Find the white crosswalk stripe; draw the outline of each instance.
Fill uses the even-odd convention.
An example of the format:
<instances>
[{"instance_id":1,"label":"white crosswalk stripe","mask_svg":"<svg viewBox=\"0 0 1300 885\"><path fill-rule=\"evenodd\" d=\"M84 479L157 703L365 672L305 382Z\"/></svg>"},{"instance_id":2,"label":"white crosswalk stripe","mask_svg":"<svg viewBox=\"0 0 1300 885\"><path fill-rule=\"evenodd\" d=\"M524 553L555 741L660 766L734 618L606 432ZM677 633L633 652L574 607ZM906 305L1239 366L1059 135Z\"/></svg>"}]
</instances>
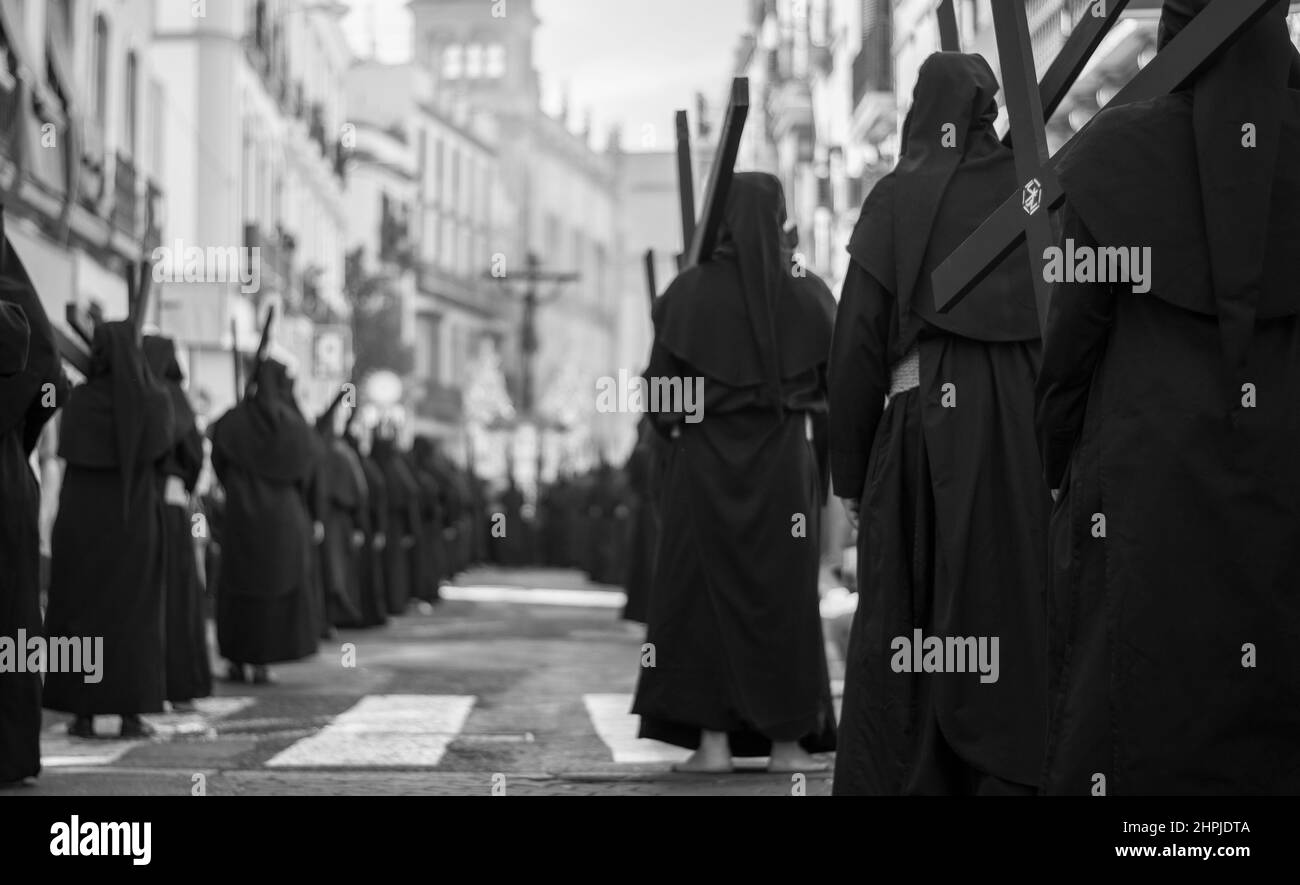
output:
<instances>
[{"instance_id":1,"label":"white crosswalk stripe","mask_svg":"<svg viewBox=\"0 0 1300 885\"><path fill-rule=\"evenodd\" d=\"M504 603L591 608L622 609L626 604L626 595L623 591L603 590L535 588L507 586L454 585L443 587L440 592L444 600L483 603Z\"/></svg>"},{"instance_id":2,"label":"white crosswalk stripe","mask_svg":"<svg viewBox=\"0 0 1300 885\"><path fill-rule=\"evenodd\" d=\"M614 762L620 764L643 764L670 763L682 761L691 756L691 751L664 743L637 737L640 717L629 712L633 699L631 694L584 694L583 699L593 726L612 754Z\"/></svg>"},{"instance_id":3,"label":"white crosswalk stripe","mask_svg":"<svg viewBox=\"0 0 1300 885\"><path fill-rule=\"evenodd\" d=\"M372 695L364 698L317 733L295 743L268 761L266 765L273 768L342 768L363 767L432 768L438 765L447 749L461 731L475 703L474 696L428 695Z\"/></svg>"}]
</instances>

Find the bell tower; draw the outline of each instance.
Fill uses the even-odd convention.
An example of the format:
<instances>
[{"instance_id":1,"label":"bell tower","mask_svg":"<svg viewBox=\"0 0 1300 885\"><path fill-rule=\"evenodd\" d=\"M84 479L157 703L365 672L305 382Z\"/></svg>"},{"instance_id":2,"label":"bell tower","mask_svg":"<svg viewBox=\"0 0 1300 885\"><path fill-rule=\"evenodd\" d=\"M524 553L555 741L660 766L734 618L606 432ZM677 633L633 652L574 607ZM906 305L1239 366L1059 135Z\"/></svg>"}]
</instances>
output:
<instances>
[{"instance_id":1,"label":"bell tower","mask_svg":"<svg viewBox=\"0 0 1300 885\"><path fill-rule=\"evenodd\" d=\"M533 38L539 21L532 7L532 0L410 0L414 31L412 44L414 60L427 68L436 80L440 91L467 96L476 106L511 115L530 115L538 109L540 101L539 82L533 59Z\"/></svg>"}]
</instances>

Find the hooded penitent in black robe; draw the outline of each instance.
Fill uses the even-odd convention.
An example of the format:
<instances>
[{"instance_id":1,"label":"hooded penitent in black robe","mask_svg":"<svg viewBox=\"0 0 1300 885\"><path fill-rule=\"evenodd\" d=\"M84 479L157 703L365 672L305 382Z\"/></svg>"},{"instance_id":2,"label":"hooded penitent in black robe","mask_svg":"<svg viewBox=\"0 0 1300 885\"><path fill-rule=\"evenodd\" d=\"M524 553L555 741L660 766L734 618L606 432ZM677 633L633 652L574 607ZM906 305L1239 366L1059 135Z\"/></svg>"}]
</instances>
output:
<instances>
[{"instance_id":1,"label":"hooded penitent in black robe","mask_svg":"<svg viewBox=\"0 0 1300 885\"><path fill-rule=\"evenodd\" d=\"M334 627L351 628L366 626L368 619L363 612L362 561L364 557L366 512L368 505L365 473L359 458L348 443L334 434L334 412L329 412L316 423L324 455L317 477L320 484L320 512L317 517L324 527L324 539L318 548L327 619Z\"/></svg>"},{"instance_id":2,"label":"hooded penitent in black robe","mask_svg":"<svg viewBox=\"0 0 1300 885\"><path fill-rule=\"evenodd\" d=\"M101 323L94 333L89 378L71 393L61 418L59 455L66 463L51 546L51 579L45 629L51 638L103 637L100 681L87 683L83 673L49 672L44 687L44 707L80 715L161 713L165 696L164 543L161 463L175 443L171 395L150 372L130 322Z\"/></svg>"},{"instance_id":3,"label":"hooded penitent in black robe","mask_svg":"<svg viewBox=\"0 0 1300 885\"><path fill-rule=\"evenodd\" d=\"M588 568L589 577L593 582L610 585L620 585L624 577L624 570L627 559L627 534L632 510L628 507L626 482L622 472L603 462L595 473L593 494L589 502L589 514L593 521L592 543Z\"/></svg>"},{"instance_id":4,"label":"hooded penitent in black robe","mask_svg":"<svg viewBox=\"0 0 1300 885\"><path fill-rule=\"evenodd\" d=\"M1147 285L1068 282L1054 287L1039 388L1039 431L1049 483L1062 491L1051 521L1050 722L1043 787L1054 794L1300 794L1300 342L1300 80L1287 80L1293 52L1287 36L1286 4L1281 2L1212 66L1175 95L1102 112L1072 147L1060 174L1069 202L1063 232L1079 246L1152 247ZM1166 4L1162 45L1204 2ZM1246 122L1255 126L1254 146L1244 147Z\"/></svg>"},{"instance_id":5,"label":"hooded penitent in black robe","mask_svg":"<svg viewBox=\"0 0 1300 885\"><path fill-rule=\"evenodd\" d=\"M625 467L628 478L631 514L626 545L627 553L624 582L627 600L622 615L625 620L645 623L654 574L654 558L660 532L660 522L657 493L661 482L663 456L665 445L661 437L655 432L653 424L647 417L639 426L637 443Z\"/></svg>"},{"instance_id":6,"label":"hooded penitent in black robe","mask_svg":"<svg viewBox=\"0 0 1300 885\"><path fill-rule=\"evenodd\" d=\"M212 682L203 594L196 564L189 494L193 493L203 466L203 441L196 424L194 413L181 386L183 376L172 339L152 336L143 339L144 353L154 377L167 389L173 408L172 447L162 461L165 604L166 699L173 702L185 702L212 695Z\"/></svg>"},{"instance_id":7,"label":"hooded penitent in black robe","mask_svg":"<svg viewBox=\"0 0 1300 885\"><path fill-rule=\"evenodd\" d=\"M500 564L513 567L521 567L533 564L534 560L531 555L533 527L528 524L523 513L525 498L511 475L507 488L502 493L500 501L500 511L504 518L504 537L492 536L494 545L498 552Z\"/></svg>"},{"instance_id":8,"label":"hooded penitent in black robe","mask_svg":"<svg viewBox=\"0 0 1300 885\"><path fill-rule=\"evenodd\" d=\"M552 483L543 487L539 491L536 513L540 546L540 564L552 567L563 567L567 565L565 530L565 515L563 509L563 502L567 480L562 476Z\"/></svg>"},{"instance_id":9,"label":"hooded penitent in black robe","mask_svg":"<svg viewBox=\"0 0 1300 885\"><path fill-rule=\"evenodd\" d=\"M365 536L365 545L358 553L359 565L361 627L383 626L388 616L388 603L384 579L384 553L387 541L388 513L388 498L382 470L370 457L361 453L359 437L349 429L345 435L345 441L356 457L363 471L366 491L365 505L360 512L360 527Z\"/></svg>"},{"instance_id":10,"label":"hooded penitent in black robe","mask_svg":"<svg viewBox=\"0 0 1300 885\"><path fill-rule=\"evenodd\" d=\"M410 600L418 597L415 564L423 558L420 503L421 487L409 468L406 460L397 449L395 440L376 434L373 439L371 457L382 472L387 495L387 541L384 551L384 581L388 597L388 613L393 616L404 614Z\"/></svg>"},{"instance_id":11,"label":"hooded penitent in black robe","mask_svg":"<svg viewBox=\"0 0 1300 885\"><path fill-rule=\"evenodd\" d=\"M28 461L40 431L66 396L66 385L55 348L52 329L17 255L8 251L0 237L0 251L6 252L0 272L0 636L16 643L20 631L33 638L42 635L39 589L39 488ZM0 669L0 785L40 774L41 678L40 672L15 672L16 666Z\"/></svg>"},{"instance_id":12,"label":"hooded penitent in black robe","mask_svg":"<svg viewBox=\"0 0 1300 885\"><path fill-rule=\"evenodd\" d=\"M824 492L809 427L809 415L826 409L824 372L831 336L834 299L820 279L801 270L796 276L782 239L786 207L779 182L772 175L737 174L730 190L718 249L707 262L680 275L658 302L654 315L656 334L647 376L703 380L702 421L687 424L681 411L655 413L656 427L671 439L662 492L663 527L649 608L647 641L655 646L656 666L641 668L633 711L642 717L640 735L695 749L702 729L729 733L733 756L768 756L772 742L800 741L810 753L834 749L835 725L819 610L819 531Z\"/></svg>"},{"instance_id":13,"label":"hooded penitent in black robe","mask_svg":"<svg viewBox=\"0 0 1300 885\"><path fill-rule=\"evenodd\" d=\"M446 568L447 554L444 533L443 490L434 460L433 442L427 437L419 436L414 439L411 451L406 456L408 466L419 487L420 534L422 541L418 548L420 554L414 561L416 597L422 601L435 602L440 599L439 586Z\"/></svg>"},{"instance_id":14,"label":"hooded penitent in black robe","mask_svg":"<svg viewBox=\"0 0 1300 885\"><path fill-rule=\"evenodd\" d=\"M832 461L836 496L861 502L858 547L859 600L849 644L834 791L843 794L1024 792L1033 788L1041 762L1045 712L1044 641L1045 527L1050 496L1041 475L1032 419L1033 385L1039 361L1039 331L1027 252L1015 251L949 314L936 313L930 274L1016 187L1013 156L994 135L996 78L981 56L938 52L921 65L898 166L869 194L849 247L852 257L838 311L830 372ZM983 640L987 662L997 661L997 678L979 672L980 661L929 661L961 672L914 672L917 630L923 638ZM916 348L917 377L891 391L891 370Z\"/></svg>"},{"instance_id":15,"label":"hooded penitent in black robe","mask_svg":"<svg viewBox=\"0 0 1300 885\"><path fill-rule=\"evenodd\" d=\"M485 564L488 560L490 535L488 506L486 490L482 481L476 476L471 468L467 473L471 505L469 524L471 556L471 564L476 565Z\"/></svg>"},{"instance_id":16,"label":"hooded penitent in black robe","mask_svg":"<svg viewBox=\"0 0 1300 885\"><path fill-rule=\"evenodd\" d=\"M271 359L261 362L252 392L213 425L212 465L225 491L221 576L217 592L218 645L222 656L233 663L259 665L298 660L316 653L319 633L317 587L312 583L314 548L311 523L305 497L315 465L317 447L313 431L298 410L285 365Z\"/></svg>"},{"instance_id":17,"label":"hooded penitent in black robe","mask_svg":"<svg viewBox=\"0 0 1300 885\"><path fill-rule=\"evenodd\" d=\"M435 448L435 457L442 494L442 505L445 545L447 560L443 578L449 581L467 568L471 560L471 531L472 517L469 482L466 474L443 453Z\"/></svg>"}]
</instances>

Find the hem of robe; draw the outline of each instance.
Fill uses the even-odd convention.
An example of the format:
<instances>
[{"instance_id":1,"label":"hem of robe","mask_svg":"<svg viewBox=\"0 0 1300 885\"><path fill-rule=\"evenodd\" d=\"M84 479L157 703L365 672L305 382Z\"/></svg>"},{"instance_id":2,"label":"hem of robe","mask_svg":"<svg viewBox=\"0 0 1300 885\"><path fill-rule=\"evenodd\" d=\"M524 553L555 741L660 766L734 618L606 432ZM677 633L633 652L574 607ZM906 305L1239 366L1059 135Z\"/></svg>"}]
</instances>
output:
<instances>
[{"instance_id":1,"label":"hem of robe","mask_svg":"<svg viewBox=\"0 0 1300 885\"><path fill-rule=\"evenodd\" d=\"M179 559L166 558L164 563L165 583L165 699L173 703L212 696L212 675L207 643L207 625L203 610L203 590L197 575L191 543L191 525L188 510L180 505L167 504L164 509L163 535L168 557L173 557L173 549L179 549Z\"/></svg>"},{"instance_id":2,"label":"hem of robe","mask_svg":"<svg viewBox=\"0 0 1300 885\"><path fill-rule=\"evenodd\" d=\"M797 741L804 750L811 753L833 752L837 746L833 710L828 718L824 712L820 715L765 727L762 731L747 725L714 723L698 725L642 714L638 736L693 750L698 748L702 730L723 731L728 734L732 757L749 758L770 756L773 741Z\"/></svg>"},{"instance_id":3,"label":"hem of robe","mask_svg":"<svg viewBox=\"0 0 1300 885\"><path fill-rule=\"evenodd\" d=\"M318 654L318 625L315 620L315 607L310 597L313 591L306 586L299 591L266 599L244 596L219 598L217 624L219 654L223 659L240 664L263 665L293 662ZM266 629L269 624L276 624L281 629Z\"/></svg>"}]
</instances>

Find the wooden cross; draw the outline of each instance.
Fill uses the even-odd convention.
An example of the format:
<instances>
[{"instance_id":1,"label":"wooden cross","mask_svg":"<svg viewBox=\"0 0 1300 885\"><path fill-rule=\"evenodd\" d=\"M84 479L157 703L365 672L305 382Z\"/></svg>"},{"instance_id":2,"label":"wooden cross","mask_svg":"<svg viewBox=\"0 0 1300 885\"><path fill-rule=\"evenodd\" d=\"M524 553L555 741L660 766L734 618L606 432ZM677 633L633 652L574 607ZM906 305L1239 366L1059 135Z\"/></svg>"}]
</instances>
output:
<instances>
[{"instance_id":1,"label":"wooden cross","mask_svg":"<svg viewBox=\"0 0 1300 885\"><path fill-rule=\"evenodd\" d=\"M254 366L245 385L243 395L247 396L255 389L262 365L266 362L270 342L270 338L276 318L276 311L274 303L267 307L266 318L262 326L258 347L255 355Z\"/></svg>"},{"instance_id":2,"label":"wooden cross","mask_svg":"<svg viewBox=\"0 0 1300 885\"><path fill-rule=\"evenodd\" d=\"M677 258L680 270L694 238L696 225L693 162L688 117L686 110L678 110L675 117L679 208L683 237L683 249Z\"/></svg>"},{"instance_id":3,"label":"wooden cross","mask_svg":"<svg viewBox=\"0 0 1300 885\"><path fill-rule=\"evenodd\" d=\"M1013 140L1018 146L1016 153L1017 175L1025 183L932 273L937 310L947 313L1021 243L1028 241L1041 327L1046 324L1048 287L1041 272L1044 244L1054 245L1050 213L1060 208L1065 198L1055 172L1069 144L1053 157L1047 157L1044 118L1067 92L1093 50L1127 4L1106 0L1103 21L1082 21L1037 90L1033 89L1034 71L1025 10L1020 2L994 4L994 19ZM1207 6L1145 67L1109 103L1117 106L1169 94L1198 74L1242 33L1257 22L1279 0L1224 0ZM1057 97L1055 103L1048 101L1047 90Z\"/></svg>"},{"instance_id":4,"label":"wooden cross","mask_svg":"<svg viewBox=\"0 0 1300 885\"><path fill-rule=\"evenodd\" d=\"M941 49L946 52L960 52L961 48L959 31L954 4L954 0L941 0L936 10L937 14Z\"/></svg>"},{"instance_id":5,"label":"wooden cross","mask_svg":"<svg viewBox=\"0 0 1300 885\"><path fill-rule=\"evenodd\" d=\"M652 311L658 295L655 262L655 253L653 249L648 249L644 255L644 267L650 304Z\"/></svg>"},{"instance_id":6,"label":"wooden cross","mask_svg":"<svg viewBox=\"0 0 1300 885\"><path fill-rule=\"evenodd\" d=\"M678 151L679 197L682 212L683 236L686 252L680 266L683 271L695 266L710 256L714 250L725 213L726 203L749 109L749 80L742 77L733 80L728 106L705 192L705 200L697 225L694 213L694 184L689 162L683 162L682 122L685 112L678 112ZM689 133L685 140L685 158L689 160Z\"/></svg>"},{"instance_id":7,"label":"wooden cross","mask_svg":"<svg viewBox=\"0 0 1300 885\"><path fill-rule=\"evenodd\" d=\"M230 322L231 344L235 396L239 397L239 391L243 388L241 376L242 375L241 356L238 347L238 338L236 324L234 317L232 316Z\"/></svg>"}]
</instances>

